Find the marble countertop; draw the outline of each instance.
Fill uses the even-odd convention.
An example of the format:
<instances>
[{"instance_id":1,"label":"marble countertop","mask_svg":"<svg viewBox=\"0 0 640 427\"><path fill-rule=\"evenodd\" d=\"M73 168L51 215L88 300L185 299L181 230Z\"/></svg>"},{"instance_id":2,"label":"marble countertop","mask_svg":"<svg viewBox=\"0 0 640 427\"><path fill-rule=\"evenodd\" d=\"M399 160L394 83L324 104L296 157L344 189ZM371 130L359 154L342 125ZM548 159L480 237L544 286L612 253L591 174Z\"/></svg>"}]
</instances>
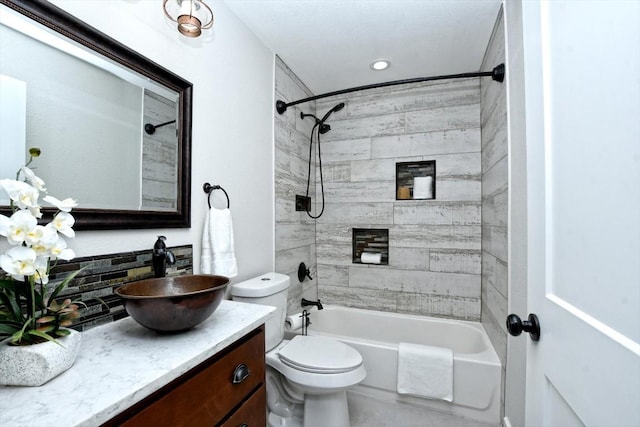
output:
<instances>
[{"instance_id":1,"label":"marble countertop","mask_svg":"<svg viewBox=\"0 0 640 427\"><path fill-rule=\"evenodd\" d=\"M127 318L82 332L82 342L80 351L74 365L67 371L41 387L16 387L0 386L0 427L33 427L57 425L95 427L105 422L204 361L260 325L274 315L275 308L271 307L224 300L210 318L191 330L176 335L161 335L142 327L131 318Z\"/></svg>"}]
</instances>

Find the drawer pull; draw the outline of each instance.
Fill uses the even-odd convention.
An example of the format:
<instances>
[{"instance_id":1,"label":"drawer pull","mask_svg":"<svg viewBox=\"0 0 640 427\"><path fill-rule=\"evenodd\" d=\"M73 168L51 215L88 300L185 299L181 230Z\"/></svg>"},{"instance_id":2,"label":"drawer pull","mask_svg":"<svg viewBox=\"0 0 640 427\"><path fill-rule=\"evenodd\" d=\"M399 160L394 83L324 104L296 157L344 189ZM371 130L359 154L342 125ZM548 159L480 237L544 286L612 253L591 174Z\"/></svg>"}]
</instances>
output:
<instances>
[{"instance_id":1,"label":"drawer pull","mask_svg":"<svg viewBox=\"0 0 640 427\"><path fill-rule=\"evenodd\" d=\"M245 364L239 364L234 370L232 383L234 384L238 384L245 380L250 374L250 372L248 368Z\"/></svg>"},{"instance_id":2,"label":"drawer pull","mask_svg":"<svg viewBox=\"0 0 640 427\"><path fill-rule=\"evenodd\" d=\"M239 427L248 427L248 424L244 423L243 423L238 426Z\"/></svg>"}]
</instances>

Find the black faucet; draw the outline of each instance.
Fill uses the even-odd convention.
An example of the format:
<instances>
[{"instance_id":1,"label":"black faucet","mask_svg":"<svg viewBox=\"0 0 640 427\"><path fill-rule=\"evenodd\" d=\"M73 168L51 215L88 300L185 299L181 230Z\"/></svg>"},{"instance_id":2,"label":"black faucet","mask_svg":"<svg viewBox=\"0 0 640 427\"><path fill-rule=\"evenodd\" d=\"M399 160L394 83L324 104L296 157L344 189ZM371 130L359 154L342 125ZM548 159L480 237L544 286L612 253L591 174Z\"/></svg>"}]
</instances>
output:
<instances>
[{"instance_id":1,"label":"black faucet","mask_svg":"<svg viewBox=\"0 0 640 427\"><path fill-rule=\"evenodd\" d=\"M152 263L154 271L154 277L165 277L166 273L166 266L167 264L171 265L175 264L176 260L175 255L169 249L168 251L164 242L167 238L164 236L158 236L158 238L154 245L153 250L152 259Z\"/></svg>"},{"instance_id":2,"label":"black faucet","mask_svg":"<svg viewBox=\"0 0 640 427\"><path fill-rule=\"evenodd\" d=\"M317 310L322 310L323 308L319 298L317 301L313 301L307 300L304 298L302 298L301 303L301 307L311 306L315 306L319 309Z\"/></svg>"}]
</instances>

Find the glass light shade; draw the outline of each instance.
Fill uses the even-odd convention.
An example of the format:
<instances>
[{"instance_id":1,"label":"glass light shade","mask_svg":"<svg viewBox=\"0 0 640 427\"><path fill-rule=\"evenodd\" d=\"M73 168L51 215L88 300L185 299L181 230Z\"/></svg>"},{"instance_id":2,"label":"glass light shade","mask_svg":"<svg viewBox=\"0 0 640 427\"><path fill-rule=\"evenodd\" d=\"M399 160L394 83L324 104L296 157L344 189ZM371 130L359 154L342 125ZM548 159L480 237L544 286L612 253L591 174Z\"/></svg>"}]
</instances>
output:
<instances>
[{"instance_id":1,"label":"glass light shade","mask_svg":"<svg viewBox=\"0 0 640 427\"><path fill-rule=\"evenodd\" d=\"M380 59L371 63L370 68L373 70L377 71L381 71L386 69L390 66L390 62L388 60Z\"/></svg>"},{"instance_id":2,"label":"glass light shade","mask_svg":"<svg viewBox=\"0 0 640 427\"><path fill-rule=\"evenodd\" d=\"M208 29L212 27L214 22L214 17L210 8L201 0L163 0L163 9L166 17L177 24L178 31L182 34L188 37L197 37L201 35L203 29Z\"/></svg>"}]
</instances>

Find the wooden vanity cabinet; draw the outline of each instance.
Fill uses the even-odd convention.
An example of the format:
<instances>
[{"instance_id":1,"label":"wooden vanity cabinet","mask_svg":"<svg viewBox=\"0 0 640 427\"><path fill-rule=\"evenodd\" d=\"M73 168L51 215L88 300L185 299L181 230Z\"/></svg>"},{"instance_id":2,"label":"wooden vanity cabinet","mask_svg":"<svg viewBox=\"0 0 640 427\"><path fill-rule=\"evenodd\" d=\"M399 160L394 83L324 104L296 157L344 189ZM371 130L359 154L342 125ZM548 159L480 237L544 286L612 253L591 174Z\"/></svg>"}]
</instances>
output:
<instances>
[{"instance_id":1,"label":"wooden vanity cabinet","mask_svg":"<svg viewBox=\"0 0 640 427\"><path fill-rule=\"evenodd\" d=\"M265 361L264 324L228 347L106 423L105 427L121 426L128 427L166 426L175 427L180 426L197 427L230 426L265 427L266 421Z\"/></svg>"}]
</instances>

